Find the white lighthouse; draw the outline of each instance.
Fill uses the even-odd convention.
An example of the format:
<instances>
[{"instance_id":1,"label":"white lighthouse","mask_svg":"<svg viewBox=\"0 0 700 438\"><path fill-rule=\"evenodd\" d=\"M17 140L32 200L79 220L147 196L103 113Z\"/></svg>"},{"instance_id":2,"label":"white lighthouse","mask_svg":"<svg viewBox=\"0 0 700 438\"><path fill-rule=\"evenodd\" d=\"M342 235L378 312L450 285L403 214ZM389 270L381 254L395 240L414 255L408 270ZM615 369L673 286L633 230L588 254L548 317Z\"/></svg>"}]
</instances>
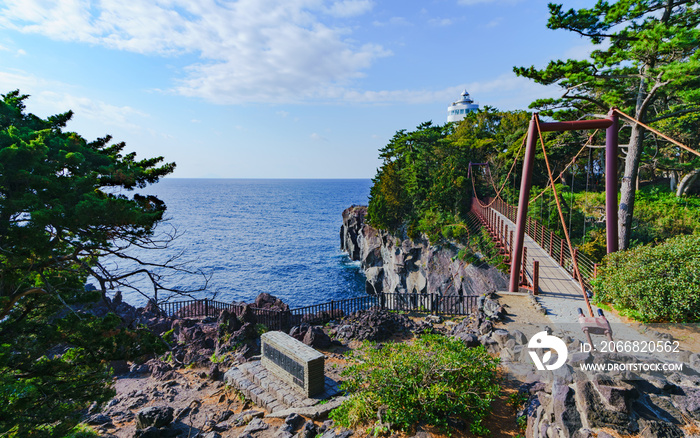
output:
<instances>
[{"instance_id":1,"label":"white lighthouse","mask_svg":"<svg viewBox=\"0 0 700 438\"><path fill-rule=\"evenodd\" d=\"M479 105L474 103L469 94L465 89L462 94L460 99L452 103L452 105L448 107L448 113L447 122L458 122L464 119L466 115L470 112L474 111L478 111Z\"/></svg>"}]
</instances>

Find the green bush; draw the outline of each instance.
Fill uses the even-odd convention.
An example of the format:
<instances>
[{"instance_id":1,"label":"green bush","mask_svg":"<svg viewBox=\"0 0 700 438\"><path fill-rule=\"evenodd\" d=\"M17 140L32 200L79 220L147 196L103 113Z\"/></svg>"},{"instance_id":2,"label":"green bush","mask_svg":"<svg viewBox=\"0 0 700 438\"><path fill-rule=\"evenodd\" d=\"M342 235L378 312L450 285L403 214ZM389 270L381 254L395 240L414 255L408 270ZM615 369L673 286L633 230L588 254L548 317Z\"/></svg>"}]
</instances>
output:
<instances>
[{"instance_id":1,"label":"green bush","mask_svg":"<svg viewBox=\"0 0 700 438\"><path fill-rule=\"evenodd\" d=\"M461 340L435 335L425 335L412 344L404 343L385 344L380 348L368 344L354 352L354 363L343 372L347 379L342 386L351 396L329 416L342 426L351 427L376 421L378 412L382 410L381 421L408 432L419 422L437 426L447 431L450 418L460 418L468 422L473 433L482 434L488 433L482 422L499 391L496 373L498 360L489 356L483 347L468 349ZM377 424L380 428L386 424Z\"/></svg>"},{"instance_id":2,"label":"green bush","mask_svg":"<svg viewBox=\"0 0 700 438\"><path fill-rule=\"evenodd\" d=\"M613 253L606 256L595 286L597 301L612 304L616 309L625 312L643 322L679 322L695 323L700 322L700 234L674 237L656 246L648 245L640 246L630 250Z\"/></svg>"}]
</instances>

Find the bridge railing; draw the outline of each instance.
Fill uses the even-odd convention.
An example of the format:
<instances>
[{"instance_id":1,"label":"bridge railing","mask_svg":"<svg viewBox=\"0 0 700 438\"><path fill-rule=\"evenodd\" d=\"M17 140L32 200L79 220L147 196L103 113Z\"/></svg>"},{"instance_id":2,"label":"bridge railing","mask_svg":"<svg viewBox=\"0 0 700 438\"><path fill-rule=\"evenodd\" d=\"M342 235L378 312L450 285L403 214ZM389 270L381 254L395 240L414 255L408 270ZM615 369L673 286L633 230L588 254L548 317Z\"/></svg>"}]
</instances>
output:
<instances>
[{"instance_id":1,"label":"bridge railing","mask_svg":"<svg viewBox=\"0 0 700 438\"><path fill-rule=\"evenodd\" d=\"M596 274L596 263L575 247L572 255L565 241L535 219L527 217L525 232L561 266L576 280L573 265L573 257L577 261L583 284L587 289L592 290L591 283ZM512 222L516 223L517 207L509 204L499 198L487 208L483 207L477 200L472 201L472 210L482 216L487 226L496 233L501 243L507 250L508 259L512 245L512 233L498 216L493 213L492 209L503 215ZM483 203L487 206L492 200L488 199ZM521 266L526 266L525 259Z\"/></svg>"}]
</instances>

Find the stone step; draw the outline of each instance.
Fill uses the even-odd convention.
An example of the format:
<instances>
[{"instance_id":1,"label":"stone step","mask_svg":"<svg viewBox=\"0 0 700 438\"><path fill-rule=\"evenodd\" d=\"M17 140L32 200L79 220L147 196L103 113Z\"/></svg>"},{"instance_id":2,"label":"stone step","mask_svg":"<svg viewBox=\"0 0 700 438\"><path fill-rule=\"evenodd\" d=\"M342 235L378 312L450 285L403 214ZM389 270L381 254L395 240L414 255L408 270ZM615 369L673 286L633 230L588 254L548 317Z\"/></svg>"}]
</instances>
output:
<instances>
[{"instance_id":1,"label":"stone step","mask_svg":"<svg viewBox=\"0 0 700 438\"><path fill-rule=\"evenodd\" d=\"M303 408L312 406L339 393L338 383L329 378L325 377L325 393L309 398L304 396L301 392L282 381L267 371L262 365L260 361L252 361L233 367L225 373L225 381L240 391L257 405L264 408L272 413L289 408Z\"/></svg>"},{"instance_id":2,"label":"stone step","mask_svg":"<svg viewBox=\"0 0 700 438\"><path fill-rule=\"evenodd\" d=\"M267 393L252 381L238 368L233 367L225 373L224 378L225 382L237 389L247 398L253 401L256 405L264 408L269 412L274 412L290 408L290 406L277 400L277 398Z\"/></svg>"}]
</instances>

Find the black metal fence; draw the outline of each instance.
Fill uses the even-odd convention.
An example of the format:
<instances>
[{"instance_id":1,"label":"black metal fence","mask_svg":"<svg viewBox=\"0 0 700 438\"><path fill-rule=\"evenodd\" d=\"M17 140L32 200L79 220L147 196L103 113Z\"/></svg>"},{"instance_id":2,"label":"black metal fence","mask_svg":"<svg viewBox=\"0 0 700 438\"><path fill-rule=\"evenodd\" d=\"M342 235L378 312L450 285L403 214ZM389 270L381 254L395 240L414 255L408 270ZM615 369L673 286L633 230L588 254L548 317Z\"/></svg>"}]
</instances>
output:
<instances>
[{"instance_id":1,"label":"black metal fence","mask_svg":"<svg viewBox=\"0 0 700 438\"><path fill-rule=\"evenodd\" d=\"M222 310L234 311L239 316L242 310L242 305L226 303L208 299L202 299L200 300L188 300L184 301L160 303L158 306L165 315L173 317L185 318L192 317L197 317L218 316Z\"/></svg>"},{"instance_id":2,"label":"black metal fence","mask_svg":"<svg viewBox=\"0 0 700 438\"><path fill-rule=\"evenodd\" d=\"M287 311L249 307L257 323L263 324L271 329L286 329L301 323L317 324L327 322L361 310L377 307L391 311L419 312L424 313L448 315L469 315L476 311L478 296L474 295L456 296L443 296L436 294L413 294L384 293L377 295L370 295L291 309ZM159 306L162 312L169 316L180 318L218 316L222 310L227 310L240 317L244 311L245 304L225 303L207 299L161 303Z\"/></svg>"}]
</instances>

